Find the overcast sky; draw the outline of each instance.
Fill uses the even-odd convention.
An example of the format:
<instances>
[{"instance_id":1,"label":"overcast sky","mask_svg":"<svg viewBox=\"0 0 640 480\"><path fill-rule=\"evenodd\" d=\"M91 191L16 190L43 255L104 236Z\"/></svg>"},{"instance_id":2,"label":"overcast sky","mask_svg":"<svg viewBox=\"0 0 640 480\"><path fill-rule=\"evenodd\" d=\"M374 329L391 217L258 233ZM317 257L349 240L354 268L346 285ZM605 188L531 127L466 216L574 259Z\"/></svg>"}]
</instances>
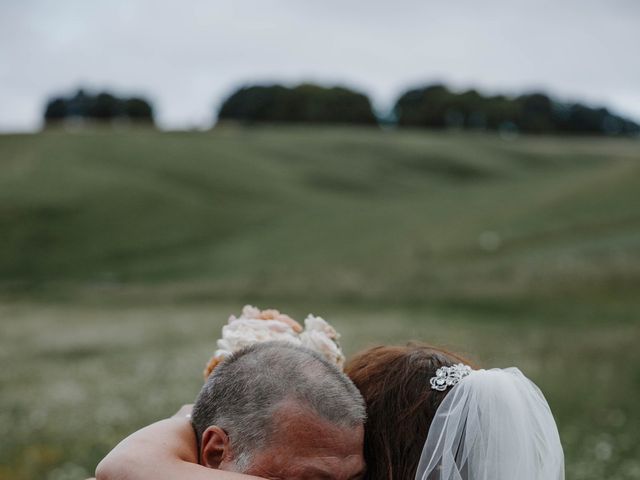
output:
<instances>
[{"instance_id":1,"label":"overcast sky","mask_svg":"<svg viewBox=\"0 0 640 480\"><path fill-rule=\"evenodd\" d=\"M207 127L212 123L217 105L236 87L245 83L272 81L291 83L305 80L331 84L345 84L369 93L377 108L387 108L406 87L443 80L456 88L476 87L487 92L517 93L540 88L560 97L608 106L640 121L640 0L321 0L180 0L0 0L0 131L33 130L39 128L44 104L48 95L68 93L80 86L148 96L156 106L158 123L165 128Z\"/></svg>"}]
</instances>

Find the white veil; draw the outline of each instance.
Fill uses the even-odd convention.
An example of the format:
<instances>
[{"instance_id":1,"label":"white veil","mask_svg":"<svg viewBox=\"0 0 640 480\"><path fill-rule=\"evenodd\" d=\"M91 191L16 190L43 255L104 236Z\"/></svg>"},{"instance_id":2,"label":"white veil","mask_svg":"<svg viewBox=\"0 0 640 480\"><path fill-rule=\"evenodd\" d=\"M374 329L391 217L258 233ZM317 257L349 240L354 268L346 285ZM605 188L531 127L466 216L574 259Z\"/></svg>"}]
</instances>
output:
<instances>
[{"instance_id":1,"label":"white veil","mask_svg":"<svg viewBox=\"0 0 640 480\"><path fill-rule=\"evenodd\" d=\"M548 404L540 390L516 368L473 371L452 388L439 407L429 430L415 478L419 480L564 480L564 457L557 428Z\"/></svg>"}]
</instances>

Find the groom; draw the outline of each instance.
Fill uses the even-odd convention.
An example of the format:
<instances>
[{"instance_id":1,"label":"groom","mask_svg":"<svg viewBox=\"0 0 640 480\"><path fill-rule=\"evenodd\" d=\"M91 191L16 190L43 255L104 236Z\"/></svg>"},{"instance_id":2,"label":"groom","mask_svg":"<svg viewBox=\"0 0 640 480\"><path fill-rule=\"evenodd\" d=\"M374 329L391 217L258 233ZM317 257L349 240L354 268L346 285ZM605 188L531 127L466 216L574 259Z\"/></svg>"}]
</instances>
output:
<instances>
[{"instance_id":1,"label":"groom","mask_svg":"<svg viewBox=\"0 0 640 480\"><path fill-rule=\"evenodd\" d=\"M344 374L313 351L281 342L267 342L250 346L234 354L219 365L209 377L198 396L192 412L192 425L196 435L199 461L203 466L218 470L221 475L203 475L196 469L191 469L191 478L238 479L234 472L261 477L288 480L307 478L322 478L326 480L358 480L364 475L363 444L365 412L364 402L358 390ZM156 478L179 478L165 470L158 470L152 462L145 461L145 456L154 454L154 448L143 448L139 451L126 446L126 439L102 461L97 472L97 480L120 480ZM130 438L140 435L142 431L133 434ZM152 425L147 430L157 428Z\"/></svg>"},{"instance_id":2,"label":"groom","mask_svg":"<svg viewBox=\"0 0 640 480\"><path fill-rule=\"evenodd\" d=\"M334 366L310 350L280 342L268 342L248 347L238 352L217 367L202 389L194 406L192 420L198 443L201 463L205 466L268 478L319 478L351 480L364 474L364 463L362 455L365 408L360 393L349 379Z\"/></svg>"}]
</instances>

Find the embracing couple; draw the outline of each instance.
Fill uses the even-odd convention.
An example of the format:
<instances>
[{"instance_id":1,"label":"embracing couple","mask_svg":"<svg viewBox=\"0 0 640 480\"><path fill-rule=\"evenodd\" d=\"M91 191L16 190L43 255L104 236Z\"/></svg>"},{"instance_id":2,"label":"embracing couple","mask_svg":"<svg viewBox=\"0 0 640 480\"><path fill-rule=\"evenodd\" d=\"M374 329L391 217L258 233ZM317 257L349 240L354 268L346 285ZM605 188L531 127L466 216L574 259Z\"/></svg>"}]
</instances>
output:
<instances>
[{"instance_id":1,"label":"embracing couple","mask_svg":"<svg viewBox=\"0 0 640 480\"><path fill-rule=\"evenodd\" d=\"M171 480L180 479L203 480L299 479L304 480L564 480L563 452L554 419L542 392L516 368L482 370L458 355L438 348L415 344L395 347L381 346L362 351L346 362L337 342L338 333L320 317L308 316L304 328L289 317L274 310L263 311L247 306L240 317L231 317L218 343L218 349L205 370L206 382L192 407L185 408L175 416L142 429L121 442L97 467L97 480Z\"/></svg>"}]
</instances>

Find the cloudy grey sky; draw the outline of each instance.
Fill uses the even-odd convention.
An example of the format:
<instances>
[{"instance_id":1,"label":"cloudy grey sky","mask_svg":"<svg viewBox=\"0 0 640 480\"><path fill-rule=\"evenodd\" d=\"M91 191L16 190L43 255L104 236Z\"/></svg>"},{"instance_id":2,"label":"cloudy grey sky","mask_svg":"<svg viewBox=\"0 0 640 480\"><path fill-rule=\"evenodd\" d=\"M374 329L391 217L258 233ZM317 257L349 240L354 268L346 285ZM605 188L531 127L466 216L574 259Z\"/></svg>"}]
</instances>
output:
<instances>
[{"instance_id":1,"label":"cloudy grey sky","mask_svg":"<svg viewBox=\"0 0 640 480\"><path fill-rule=\"evenodd\" d=\"M182 0L0 0L0 131L37 130L47 95L69 92L79 86L149 96L155 104L160 125L166 128L206 127L214 120L214 113L222 98L240 84L258 81L282 81L291 83L305 80L353 86L370 94L378 108L386 108L405 87L442 80L457 88L476 87L487 92L515 93L541 88L560 97L607 105L618 112L640 120L640 0L321 0Z\"/></svg>"}]
</instances>

